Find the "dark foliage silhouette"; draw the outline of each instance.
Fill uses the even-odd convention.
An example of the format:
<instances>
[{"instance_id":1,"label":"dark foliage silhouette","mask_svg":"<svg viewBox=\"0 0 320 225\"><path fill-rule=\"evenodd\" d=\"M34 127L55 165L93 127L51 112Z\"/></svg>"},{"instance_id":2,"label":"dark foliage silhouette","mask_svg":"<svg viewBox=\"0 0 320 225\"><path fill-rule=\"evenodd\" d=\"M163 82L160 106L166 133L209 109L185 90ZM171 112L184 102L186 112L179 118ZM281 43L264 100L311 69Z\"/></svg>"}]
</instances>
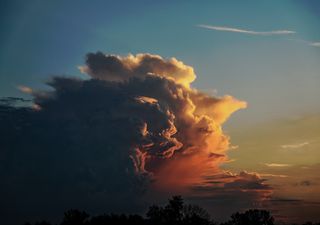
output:
<instances>
[{"instance_id":1,"label":"dark foliage silhouette","mask_svg":"<svg viewBox=\"0 0 320 225\"><path fill-rule=\"evenodd\" d=\"M253 209L255 210L249 210L243 213L239 213L239 212L236 213L231 216L231 220L224 224L227 225L274 225L274 219L270 214L270 212L263 210Z\"/></svg>"},{"instance_id":2,"label":"dark foliage silhouette","mask_svg":"<svg viewBox=\"0 0 320 225\"><path fill-rule=\"evenodd\" d=\"M70 210L66 212L65 212L63 221L62 221L61 225L84 225L89 224L88 220L89 218L89 214L85 213L87 212L76 210Z\"/></svg>"},{"instance_id":3,"label":"dark foliage silhouette","mask_svg":"<svg viewBox=\"0 0 320 225\"><path fill-rule=\"evenodd\" d=\"M147 219L150 224L160 225L171 224L193 224L206 225L213 224L208 213L203 209L198 206L190 205L184 205L183 200L180 196L174 196L165 207L161 207L156 205L150 207L147 213Z\"/></svg>"},{"instance_id":4,"label":"dark foliage silhouette","mask_svg":"<svg viewBox=\"0 0 320 225\"><path fill-rule=\"evenodd\" d=\"M91 219L89 224L92 225L104 225L108 224L117 225L141 225L146 224L146 221L144 219L144 218L139 215L130 215L128 216L123 214L119 215L112 214L110 215L105 215L107 214L104 215L96 216Z\"/></svg>"},{"instance_id":5,"label":"dark foliage silhouette","mask_svg":"<svg viewBox=\"0 0 320 225\"><path fill-rule=\"evenodd\" d=\"M145 217L138 215L112 214L106 214L94 216L91 216L85 212L73 209L65 212L62 221L59 225L218 225L210 217L209 213L204 209L197 205L185 204L181 196L173 196L165 206L153 205L149 207ZM222 225L274 225L274 219L268 210L251 209L242 213L238 212L234 213L229 221L219 224ZM40 222L36 222L34 225L53 225L45 220ZM301 225L320 225L320 223L307 222ZM31 223L26 223L23 225L32 225Z\"/></svg>"}]
</instances>

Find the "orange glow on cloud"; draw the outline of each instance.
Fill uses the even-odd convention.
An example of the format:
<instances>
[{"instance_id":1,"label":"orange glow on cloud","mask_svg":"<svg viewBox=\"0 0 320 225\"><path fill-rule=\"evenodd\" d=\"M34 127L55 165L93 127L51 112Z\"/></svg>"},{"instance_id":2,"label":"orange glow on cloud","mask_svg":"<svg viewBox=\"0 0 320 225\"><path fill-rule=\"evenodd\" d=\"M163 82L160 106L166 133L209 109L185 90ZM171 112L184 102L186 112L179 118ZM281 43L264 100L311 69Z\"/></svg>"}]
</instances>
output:
<instances>
[{"instance_id":1,"label":"orange glow on cloud","mask_svg":"<svg viewBox=\"0 0 320 225\"><path fill-rule=\"evenodd\" d=\"M105 59L105 64L90 64L90 58L87 66L81 67L81 71L87 73L91 76L98 79L110 81L125 82L132 78L144 79L147 77L159 77L167 80L172 87L168 86L165 94L151 91L148 95L138 96L135 99L141 104L146 104L153 105L159 108L164 107L168 116L168 120L169 128L162 131L159 135L171 143L150 143L137 146L130 156L138 173L150 173L155 179L154 186L163 190L168 189L182 189L201 182L204 176L212 174L220 173L219 165L229 160L225 155L226 151L230 148L229 137L224 134L221 125L229 118L231 114L240 109L246 108L247 103L236 99L232 96L216 97L211 96L191 87L191 83L195 80L196 76L193 68L174 58L168 59L164 59L158 55L145 54L129 55L124 57L118 56L107 56L99 54L91 56L99 58L95 61L103 62ZM152 124L145 123L141 130L142 137L146 138L152 133L148 129ZM159 147L164 148L159 157L152 156L148 153ZM109 66L110 61L113 63ZM114 64L118 64L117 68Z\"/></svg>"},{"instance_id":2,"label":"orange glow on cloud","mask_svg":"<svg viewBox=\"0 0 320 225\"><path fill-rule=\"evenodd\" d=\"M125 56L106 55L100 52L87 54L87 65L80 67L81 72L86 73L95 79L123 84L129 84L133 79L145 81L152 80L151 85L156 84L152 88L148 86L139 87L134 86L133 96L137 103L149 107L155 108L166 116L166 127L159 131L155 132L154 128L160 126L157 120L149 120L143 121L143 125L139 127L142 143L133 144L130 157L134 165L136 174L143 174L151 177L153 186L156 190L164 192L186 192L195 185L204 185L207 178L219 175L228 176L223 182L239 184L235 182L240 179L240 184L253 182L262 182L261 178L251 174L229 175L220 169L220 165L229 161L226 152L230 147L229 137L223 133L222 126L227 119L236 111L247 107L247 103L228 95L221 97L211 96L192 87L192 83L197 77L192 67L174 58L165 59L158 55L146 54L129 55ZM152 115L143 115L147 118ZM219 185L223 187L224 183Z\"/></svg>"}]
</instances>

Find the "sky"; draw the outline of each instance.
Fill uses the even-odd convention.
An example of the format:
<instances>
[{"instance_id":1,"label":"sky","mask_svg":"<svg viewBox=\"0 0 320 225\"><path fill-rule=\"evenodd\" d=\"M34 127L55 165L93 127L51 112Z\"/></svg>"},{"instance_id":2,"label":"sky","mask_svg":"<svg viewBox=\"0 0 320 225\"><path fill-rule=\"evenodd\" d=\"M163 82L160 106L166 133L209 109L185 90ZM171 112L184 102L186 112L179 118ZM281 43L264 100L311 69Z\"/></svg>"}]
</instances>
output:
<instances>
[{"instance_id":1,"label":"sky","mask_svg":"<svg viewBox=\"0 0 320 225\"><path fill-rule=\"evenodd\" d=\"M108 166L112 164L110 157L121 157L119 164L145 176L136 180L152 183L151 189L147 184L144 191L132 187L132 193L148 192L137 198L149 203L151 199L162 199L173 193L181 193L189 199L208 208L214 214L227 216L231 212L252 207L263 207L271 210L279 220L292 221L319 220L320 188L320 178L317 173L320 165L320 100L320 2L315 0L251 1L136 1L42 1L38 0L26 1L13 0L0 2L0 97L20 97L34 100L33 113L23 112L33 125L25 130L28 134L4 131L17 123L20 113L12 114L12 121L2 126L2 155L7 167L2 167L3 180L11 183L6 187L27 196L34 187L30 184L21 192L15 180L22 159L11 156L10 151L18 151L14 155L28 155L35 163L47 156L34 149L43 148L50 156L55 147L60 148L56 153L57 161L67 147L56 145L46 148L52 141L63 142L67 146L73 141L79 145L78 139L83 135L89 136L84 146L94 145L95 152L77 152L79 160L74 162L83 164L82 156L92 156L92 161L85 163L87 168L93 165L92 173L86 181L86 187L102 188L104 197L109 199L106 193L126 184L130 188L132 182L137 182L133 175L105 190L112 173L102 179L104 169L110 171L114 166L103 168L104 161L95 161L101 145L108 143L116 149L130 149L129 162L123 159L121 154L105 155ZM199 168L199 173L188 173L180 180L174 176L181 176L183 164L196 167L196 162L204 162L203 154L193 155L194 151L210 151L213 160L204 168ZM106 117L104 128L90 124L97 134L103 131L107 134L100 141L99 135L91 136L81 125L86 114L99 121ZM72 186L59 170L49 169L51 179L45 180L44 190L50 190L49 182L60 182L64 184L60 194ZM34 211L25 207L28 197L21 201L14 200L22 220L26 214L37 214L37 209L43 202L34 203ZM58 123L67 118L78 125L66 128L56 137L53 131L58 132L48 118L54 118ZM112 107L103 108L109 113L98 115L93 105L98 103L100 93ZM148 129L163 130L161 138L152 136L148 142L135 137L133 128L139 129L143 138L154 133ZM110 130L113 126L132 129L132 136L123 137L119 128L119 134L113 134ZM149 85L159 82L151 91L137 81L130 81L130 77L144 80ZM165 139L167 149L148 147L149 141L162 143ZM75 197L65 202L59 202L54 210L72 205ZM102 201L93 206L91 210L111 209ZM29 175L35 179L46 175L34 173L32 168L26 167ZM170 160L153 160L158 150ZM126 197L142 208L143 203L130 195ZM131 211L120 202L114 210ZM132 102L133 93L137 102L148 104L145 108ZM211 134L206 137L196 131L201 128ZM41 140L41 135L48 135L37 145L27 140ZM136 140L138 144L131 146L123 144L129 140ZM62 163L61 168L69 169L72 176L77 172ZM180 151L191 154L190 158L179 156ZM104 88L93 80L110 83ZM95 202L87 199L77 206ZM21 142L21 146L13 145L15 138ZM77 115L71 109L76 109L85 114ZM119 118L128 120L130 124L119 122ZM43 215L50 217L44 206ZM116 104L116 99L123 101L123 105ZM215 174L206 174L209 167ZM131 122L137 117L141 124ZM172 173L172 177L165 179L167 173ZM145 114L149 109L154 117ZM247 194L240 190L247 186ZM238 203L231 202L235 195ZM52 131L42 134L43 129ZM124 109L133 113L126 115ZM81 103L78 98L88 100ZM194 143L201 140L206 144ZM42 116L35 116L37 110ZM169 97L174 93L179 97Z\"/></svg>"}]
</instances>

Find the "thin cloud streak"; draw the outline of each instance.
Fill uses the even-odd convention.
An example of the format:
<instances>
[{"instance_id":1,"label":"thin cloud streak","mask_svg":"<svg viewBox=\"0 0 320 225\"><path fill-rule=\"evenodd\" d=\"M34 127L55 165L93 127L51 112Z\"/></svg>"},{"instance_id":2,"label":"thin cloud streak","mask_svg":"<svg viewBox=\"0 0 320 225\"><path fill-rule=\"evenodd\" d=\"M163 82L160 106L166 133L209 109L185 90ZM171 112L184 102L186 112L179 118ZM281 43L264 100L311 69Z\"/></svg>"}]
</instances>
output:
<instances>
[{"instance_id":1,"label":"thin cloud streak","mask_svg":"<svg viewBox=\"0 0 320 225\"><path fill-rule=\"evenodd\" d=\"M19 85L21 86L16 87L19 88L17 89L24 93L28 94L32 94L33 92L32 88L25 86Z\"/></svg>"},{"instance_id":2,"label":"thin cloud streak","mask_svg":"<svg viewBox=\"0 0 320 225\"><path fill-rule=\"evenodd\" d=\"M289 167L293 165L288 164L284 164L274 163L266 163L264 164L268 167Z\"/></svg>"},{"instance_id":3,"label":"thin cloud streak","mask_svg":"<svg viewBox=\"0 0 320 225\"><path fill-rule=\"evenodd\" d=\"M288 175L278 174L274 174L264 173L260 173L258 174L262 177L274 177L285 178L290 177Z\"/></svg>"},{"instance_id":4,"label":"thin cloud streak","mask_svg":"<svg viewBox=\"0 0 320 225\"><path fill-rule=\"evenodd\" d=\"M196 26L211 30L222 31L229 32L242 33L254 35L268 36L273 35L284 35L293 34L297 33L295 31L287 30L282 30L264 31L257 31L241 29L237 28L220 26L214 26L201 24Z\"/></svg>"},{"instance_id":5,"label":"thin cloud streak","mask_svg":"<svg viewBox=\"0 0 320 225\"><path fill-rule=\"evenodd\" d=\"M304 143L291 144L281 145L281 148L287 149L288 148L294 149L303 147L309 144L309 142L302 142Z\"/></svg>"},{"instance_id":6,"label":"thin cloud streak","mask_svg":"<svg viewBox=\"0 0 320 225\"><path fill-rule=\"evenodd\" d=\"M309 41L301 39L288 39L286 40L293 41L305 44L309 46L318 47L320 47L320 41Z\"/></svg>"},{"instance_id":7,"label":"thin cloud streak","mask_svg":"<svg viewBox=\"0 0 320 225\"><path fill-rule=\"evenodd\" d=\"M318 47L320 47L320 42L309 42L308 44L311 46Z\"/></svg>"}]
</instances>

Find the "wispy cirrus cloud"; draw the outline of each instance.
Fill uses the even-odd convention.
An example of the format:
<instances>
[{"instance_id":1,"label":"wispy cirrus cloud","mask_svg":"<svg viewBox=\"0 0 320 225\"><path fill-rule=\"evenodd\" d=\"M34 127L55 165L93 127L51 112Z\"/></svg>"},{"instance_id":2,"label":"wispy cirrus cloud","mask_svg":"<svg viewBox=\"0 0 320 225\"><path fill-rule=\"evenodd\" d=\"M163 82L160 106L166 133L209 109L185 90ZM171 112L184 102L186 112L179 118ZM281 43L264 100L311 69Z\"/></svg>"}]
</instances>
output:
<instances>
[{"instance_id":1,"label":"wispy cirrus cloud","mask_svg":"<svg viewBox=\"0 0 320 225\"><path fill-rule=\"evenodd\" d=\"M320 41L311 41L300 39L288 39L286 40L293 41L301 43L314 47L320 47Z\"/></svg>"},{"instance_id":2,"label":"wispy cirrus cloud","mask_svg":"<svg viewBox=\"0 0 320 225\"><path fill-rule=\"evenodd\" d=\"M312 46L316 47L320 47L320 42L308 42L309 45Z\"/></svg>"},{"instance_id":3,"label":"wispy cirrus cloud","mask_svg":"<svg viewBox=\"0 0 320 225\"><path fill-rule=\"evenodd\" d=\"M258 174L262 177L272 177L285 178L290 177L288 175L278 174L263 173Z\"/></svg>"},{"instance_id":4,"label":"wispy cirrus cloud","mask_svg":"<svg viewBox=\"0 0 320 225\"><path fill-rule=\"evenodd\" d=\"M255 35L267 36L274 35L284 35L293 34L297 33L295 31L287 30L281 30L263 31L258 31L242 29L238 28L222 26L216 26L201 24L200 24L196 26L211 30L221 31L228 32L242 33L246 34Z\"/></svg>"},{"instance_id":5,"label":"wispy cirrus cloud","mask_svg":"<svg viewBox=\"0 0 320 225\"><path fill-rule=\"evenodd\" d=\"M267 163L263 164L266 165L268 167L288 167L293 166L291 164L287 164L273 163Z\"/></svg>"},{"instance_id":6,"label":"wispy cirrus cloud","mask_svg":"<svg viewBox=\"0 0 320 225\"><path fill-rule=\"evenodd\" d=\"M303 143L289 144L281 145L281 148L286 149L295 149L303 147L310 144L308 143L310 142L301 142Z\"/></svg>"}]
</instances>

